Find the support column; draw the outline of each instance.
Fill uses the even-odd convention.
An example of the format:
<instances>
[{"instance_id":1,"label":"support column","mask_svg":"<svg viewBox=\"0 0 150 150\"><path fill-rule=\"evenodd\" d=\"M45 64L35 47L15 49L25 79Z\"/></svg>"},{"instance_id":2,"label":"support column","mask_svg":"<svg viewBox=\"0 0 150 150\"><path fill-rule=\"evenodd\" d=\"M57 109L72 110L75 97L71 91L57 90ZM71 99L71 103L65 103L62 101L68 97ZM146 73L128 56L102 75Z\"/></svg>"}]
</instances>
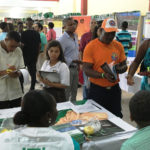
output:
<instances>
[{"instance_id":1,"label":"support column","mask_svg":"<svg viewBox=\"0 0 150 150\"><path fill-rule=\"evenodd\" d=\"M87 10L88 4L88 0L81 0L81 14L83 15L87 15Z\"/></svg>"}]
</instances>

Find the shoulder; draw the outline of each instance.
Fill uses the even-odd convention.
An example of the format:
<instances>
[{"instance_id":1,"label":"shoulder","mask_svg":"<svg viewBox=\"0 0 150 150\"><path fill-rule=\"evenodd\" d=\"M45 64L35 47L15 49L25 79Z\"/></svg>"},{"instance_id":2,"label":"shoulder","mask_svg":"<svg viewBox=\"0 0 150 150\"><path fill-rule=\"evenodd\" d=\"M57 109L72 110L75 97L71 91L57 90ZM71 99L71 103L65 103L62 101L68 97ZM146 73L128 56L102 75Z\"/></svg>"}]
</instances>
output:
<instances>
[{"instance_id":1,"label":"shoulder","mask_svg":"<svg viewBox=\"0 0 150 150\"><path fill-rule=\"evenodd\" d=\"M22 51L20 47L18 47L15 49L15 53L19 55L20 56L22 56Z\"/></svg>"},{"instance_id":2,"label":"shoulder","mask_svg":"<svg viewBox=\"0 0 150 150\"><path fill-rule=\"evenodd\" d=\"M92 47L95 46L93 47L98 46L96 45L101 43L98 39L97 37L96 39L92 40L88 43L86 47Z\"/></svg>"},{"instance_id":3,"label":"shoulder","mask_svg":"<svg viewBox=\"0 0 150 150\"><path fill-rule=\"evenodd\" d=\"M122 44L116 40L114 40L113 39L112 44L118 48L123 48Z\"/></svg>"},{"instance_id":4,"label":"shoulder","mask_svg":"<svg viewBox=\"0 0 150 150\"><path fill-rule=\"evenodd\" d=\"M65 69L68 68L67 64L63 62L60 62L60 67L61 69Z\"/></svg>"},{"instance_id":5,"label":"shoulder","mask_svg":"<svg viewBox=\"0 0 150 150\"><path fill-rule=\"evenodd\" d=\"M126 140L123 144L122 143L121 150L134 150L135 149L132 144L132 140L130 139Z\"/></svg>"}]
</instances>

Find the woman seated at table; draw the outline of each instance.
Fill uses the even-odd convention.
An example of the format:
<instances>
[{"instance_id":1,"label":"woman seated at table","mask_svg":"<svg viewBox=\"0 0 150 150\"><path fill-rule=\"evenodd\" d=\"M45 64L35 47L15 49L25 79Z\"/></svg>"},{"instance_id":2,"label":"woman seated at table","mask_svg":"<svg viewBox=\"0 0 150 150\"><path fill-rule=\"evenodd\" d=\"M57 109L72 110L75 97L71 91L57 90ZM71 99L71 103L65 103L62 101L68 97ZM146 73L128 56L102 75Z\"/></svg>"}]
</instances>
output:
<instances>
[{"instance_id":1,"label":"woman seated at table","mask_svg":"<svg viewBox=\"0 0 150 150\"><path fill-rule=\"evenodd\" d=\"M39 150L79 150L79 144L74 140L70 137L70 135L56 131L50 127L49 126L53 125L55 122L57 115L56 103L54 97L44 91L38 90L34 90L29 92L28 92L23 98L21 106L21 111L17 112L15 116L14 117L14 123L17 125L26 125L10 132L7 132L0 134L0 150L26 150L30 149Z\"/></svg>"}]
</instances>

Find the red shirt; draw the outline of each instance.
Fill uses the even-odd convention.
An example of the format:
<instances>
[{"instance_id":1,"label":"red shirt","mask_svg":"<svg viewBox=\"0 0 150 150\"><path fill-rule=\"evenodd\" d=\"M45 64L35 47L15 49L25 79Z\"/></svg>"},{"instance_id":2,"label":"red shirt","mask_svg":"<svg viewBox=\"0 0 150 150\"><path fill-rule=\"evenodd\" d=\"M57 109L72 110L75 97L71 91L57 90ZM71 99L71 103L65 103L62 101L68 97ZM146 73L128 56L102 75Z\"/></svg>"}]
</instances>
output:
<instances>
[{"instance_id":1,"label":"red shirt","mask_svg":"<svg viewBox=\"0 0 150 150\"><path fill-rule=\"evenodd\" d=\"M47 33L46 38L47 36L47 41L56 40L56 33L54 29L50 29Z\"/></svg>"},{"instance_id":2,"label":"red shirt","mask_svg":"<svg viewBox=\"0 0 150 150\"><path fill-rule=\"evenodd\" d=\"M83 52L85 47L92 39L92 32L90 32L92 31L88 32L82 35L80 42L80 46L79 50Z\"/></svg>"}]
</instances>

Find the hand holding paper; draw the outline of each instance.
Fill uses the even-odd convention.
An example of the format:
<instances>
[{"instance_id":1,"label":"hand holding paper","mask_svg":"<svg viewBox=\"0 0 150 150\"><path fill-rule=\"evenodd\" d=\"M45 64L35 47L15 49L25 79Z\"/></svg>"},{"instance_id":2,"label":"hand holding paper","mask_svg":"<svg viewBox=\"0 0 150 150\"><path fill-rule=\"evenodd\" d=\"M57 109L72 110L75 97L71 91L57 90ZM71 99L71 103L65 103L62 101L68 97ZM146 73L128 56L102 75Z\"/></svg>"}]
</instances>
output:
<instances>
[{"instance_id":1,"label":"hand holding paper","mask_svg":"<svg viewBox=\"0 0 150 150\"><path fill-rule=\"evenodd\" d=\"M115 65L114 67L113 62L110 64L109 65L105 62L101 67L105 73L104 77L109 81L111 82L115 82L117 79L117 75L115 71Z\"/></svg>"}]
</instances>

